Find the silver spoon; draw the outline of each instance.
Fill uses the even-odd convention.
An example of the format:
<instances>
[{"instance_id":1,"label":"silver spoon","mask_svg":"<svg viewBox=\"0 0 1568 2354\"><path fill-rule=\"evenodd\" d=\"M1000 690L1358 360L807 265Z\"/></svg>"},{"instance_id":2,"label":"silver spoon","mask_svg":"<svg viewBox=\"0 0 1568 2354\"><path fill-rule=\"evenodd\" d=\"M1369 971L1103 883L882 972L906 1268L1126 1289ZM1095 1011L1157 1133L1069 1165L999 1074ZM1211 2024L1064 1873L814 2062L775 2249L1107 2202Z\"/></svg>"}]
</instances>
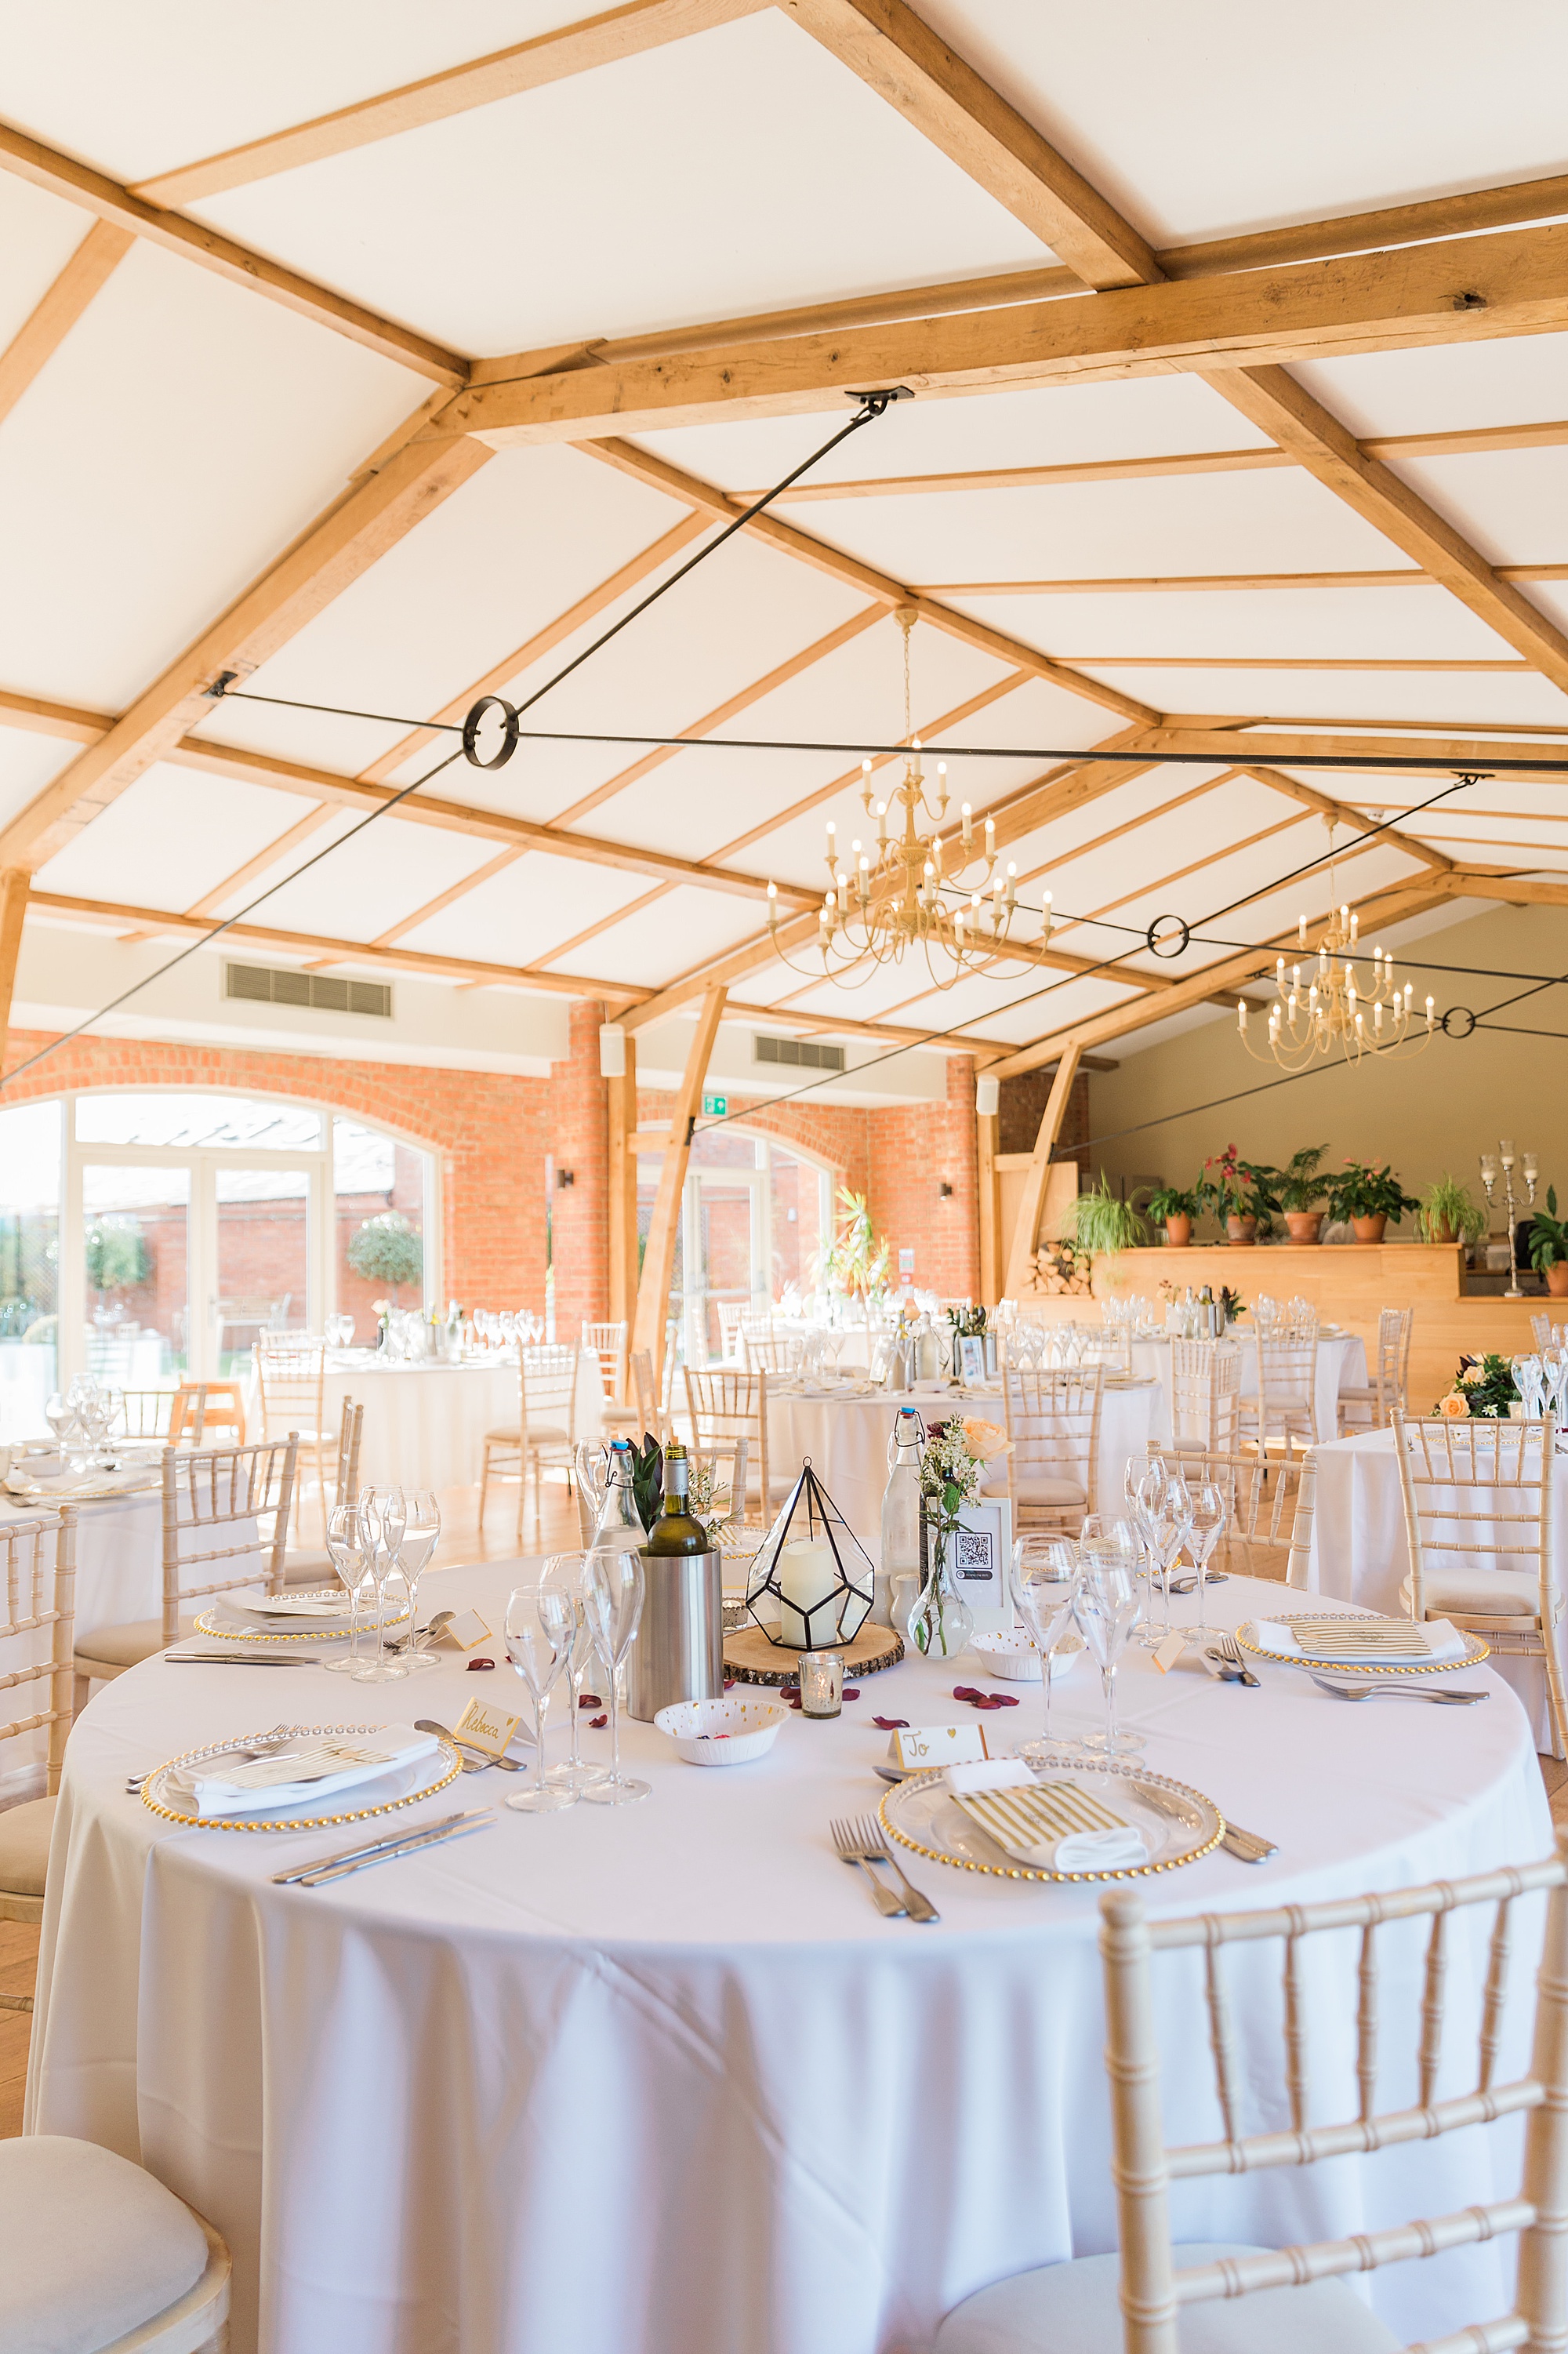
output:
<instances>
[{"instance_id":1,"label":"silver spoon","mask_svg":"<svg viewBox=\"0 0 1568 2354\"><path fill-rule=\"evenodd\" d=\"M1467 1705L1487 1700L1490 1696L1488 1691L1463 1691L1451 1688L1428 1688L1408 1684L1388 1683L1351 1685L1338 1683L1315 1674L1310 1678L1322 1691L1342 1700L1357 1702L1382 1697L1409 1697L1441 1704Z\"/></svg>"},{"instance_id":2,"label":"silver spoon","mask_svg":"<svg viewBox=\"0 0 1568 2354\"><path fill-rule=\"evenodd\" d=\"M503 1770L521 1772L527 1770L524 1766L505 1756L480 1751L468 1751L459 1735L435 1719L415 1719L416 1729L443 1736L458 1748L464 1760L464 1770L480 1771L492 1765L499 1766Z\"/></svg>"},{"instance_id":3,"label":"silver spoon","mask_svg":"<svg viewBox=\"0 0 1568 2354\"><path fill-rule=\"evenodd\" d=\"M1196 1575L1192 1575L1171 1582L1169 1591L1175 1596L1185 1596L1196 1591L1198 1581ZM1229 1573L1207 1573L1204 1581L1205 1585L1212 1585L1228 1581Z\"/></svg>"},{"instance_id":4,"label":"silver spoon","mask_svg":"<svg viewBox=\"0 0 1568 2354\"><path fill-rule=\"evenodd\" d=\"M400 1641L388 1648L397 1650L428 1649L431 1640L438 1638L457 1614L450 1608L436 1613L424 1628L414 1630Z\"/></svg>"}]
</instances>

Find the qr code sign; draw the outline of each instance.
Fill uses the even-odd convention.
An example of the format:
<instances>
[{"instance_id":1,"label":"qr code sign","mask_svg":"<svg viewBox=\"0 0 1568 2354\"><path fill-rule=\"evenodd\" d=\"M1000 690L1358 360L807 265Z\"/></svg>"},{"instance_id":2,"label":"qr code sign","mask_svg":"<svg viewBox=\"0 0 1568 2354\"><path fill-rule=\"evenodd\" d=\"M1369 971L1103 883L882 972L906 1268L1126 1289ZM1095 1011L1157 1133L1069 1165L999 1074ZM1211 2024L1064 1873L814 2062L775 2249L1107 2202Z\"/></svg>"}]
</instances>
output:
<instances>
[{"instance_id":1,"label":"qr code sign","mask_svg":"<svg viewBox=\"0 0 1568 2354\"><path fill-rule=\"evenodd\" d=\"M961 1575L990 1579L993 1571L993 1537L988 1530L972 1531L961 1529L956 1532L957 1568Z\"/></svg>"}]
</instances>

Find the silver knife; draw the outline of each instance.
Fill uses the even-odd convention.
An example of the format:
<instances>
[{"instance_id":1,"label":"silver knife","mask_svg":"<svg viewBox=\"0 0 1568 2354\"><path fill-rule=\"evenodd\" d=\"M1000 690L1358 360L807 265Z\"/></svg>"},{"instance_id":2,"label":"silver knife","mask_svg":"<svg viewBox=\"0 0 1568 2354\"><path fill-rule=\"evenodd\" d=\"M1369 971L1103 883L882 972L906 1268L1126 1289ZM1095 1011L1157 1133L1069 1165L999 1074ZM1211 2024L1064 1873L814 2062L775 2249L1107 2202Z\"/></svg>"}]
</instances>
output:
<instances>
[{"instance_id":1,"label":"silver knife","mask_svg":"<svg viewBox=\"0 0 1568 2354\"><path fill-rule=\"evenodd\" d=\"M461 1811L419 1826L401 1826L367 1843L316 1859L272 1875L273 1884L285 1885L298 1882L321 1870L370 1857L385 1850L448 1830L460 1824L479 1819L490 1810L474 1810L465 1813Z\"/></svg>"},{"instance_id":2,"label":"silver knife","mask_svg":"<svg viewBox=\"0 0 1568 2354\"><path fill-rule=\"evenodd\" d=\"M161 1655L166 1663L241 1664L269 1667L285 1667L317 1663L319 1654L292 1654L286 1657L272 1653L256 1654L225 1651L217 1652L166 1651Z\"/></svg>"},{"instance_id":3,"label":"silver knife","mask_svg":"<svg viewBox=\"0 0 1568 2354\"><path fill-rule=\"evenodd\" d=\"M493 1826L497 1819L493 1812L464 1818L438 1829L408 1839L400 1843L380 1847L376 1851L334 1865L320 1867L295 1884L312 1889L398 1857L417 1853Z\"/></svg>"}]
</instances>

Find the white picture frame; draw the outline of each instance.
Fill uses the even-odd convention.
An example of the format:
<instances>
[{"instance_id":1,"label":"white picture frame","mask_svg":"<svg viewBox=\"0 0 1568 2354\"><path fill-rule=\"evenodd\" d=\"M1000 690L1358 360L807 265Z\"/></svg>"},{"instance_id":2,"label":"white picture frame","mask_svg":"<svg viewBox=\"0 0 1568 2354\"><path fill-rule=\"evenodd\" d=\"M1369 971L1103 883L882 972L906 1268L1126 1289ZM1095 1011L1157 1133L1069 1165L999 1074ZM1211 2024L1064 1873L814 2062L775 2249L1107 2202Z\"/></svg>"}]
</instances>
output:
<instances>
[{"instance_id":1,"label":"white picture frame","mask_svg":"<svg viewBox=\"0 0 1568 2354\"><path fill-rule=\"evenodd\" d=\"M1005 1496L986 1496L964 1510L948 1544L952 1587L970 1612L976 1634L1010 1632L1016 1624L1009 1577L1012 1545L1012 1500ZM921 1523L921 1566L923 1577L927 1566L927 1525Z\"/></svg>"}]
</instances>

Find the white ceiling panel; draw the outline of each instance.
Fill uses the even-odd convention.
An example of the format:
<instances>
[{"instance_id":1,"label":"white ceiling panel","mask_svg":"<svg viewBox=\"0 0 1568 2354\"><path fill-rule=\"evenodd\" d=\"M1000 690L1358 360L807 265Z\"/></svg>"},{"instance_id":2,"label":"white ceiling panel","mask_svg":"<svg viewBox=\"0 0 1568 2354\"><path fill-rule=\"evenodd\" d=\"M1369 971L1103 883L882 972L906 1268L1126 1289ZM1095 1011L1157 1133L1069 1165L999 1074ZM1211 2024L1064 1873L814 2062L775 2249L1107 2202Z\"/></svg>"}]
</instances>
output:
<instances>
[{"instance_id":1,"label":"white ceiling panel","mask_svg":"<svg viewBox=\"0 0 1568 2354\"><path fill-rule=\"evenodd\" d=\"M0 175L0 350L4 350L39 302L91 227L91 215L9 174Z\"/></svg>"},{"instance_id":2,"label":"white ceiling panel","mask_svg":"<svg viewBox=\"0 0 1568 2354\"><path fill-rule=\"evenodd\" d=\"M609 919L650 887L644 877L533 853L485 882L408 937L407 946L431 952L518 965L540 963L563 942L594 923Z\"/></svg>"},{"instance_id":3,"label":"white ceiling panel","mask_svg":"<svg viewBox=\"0 0 1568 2354\"><path fill-rule=\"evenodd\" d=\"M21 810L76 758L81 748L76 744L16 728L0 727L0 823Z\"/></svg>"},{"instance_id":4,"label":"white ceiling panel","mask_svg":"<svg viewBox=\"0 0 1568 2354\"><path fill-rule=\"evenodd\" d=\"M1395 467L1401 477L1453 523L1491 563L1557 563L1568 560L1568 448L1545 448L1527 451L1489 452L1457 458L1401 460Z\"/></svg>"},{"instance_id":5,"label":"white ceiling panel","mask_svg":"<svg viewBox=\"0 0 1568 2354\"><path fill-rule=\"evenodd\" d=\"M297 822L310 805L287 792L212 777L187 768L157 762L37 872L40 891L184 911ZM296 863L322 845L314 841L295 850ZM260 922L276 921L271 910L257 915Z\"/></svg>"},{"instance_id":6,"label":"white ceiling panel","mask_svg":"<svg viewBox=\"0 0 1568 2354\"><path fill-rule=\"evenodd\" d=\"M287 884L270 899L257 919L268 925L334 938L371 941L494 854L496 846L467 836L406 823L394 816L382 819L349 841L298 881ZM303 844L299 858L308 857L314 844Z\"/></svg>"},{"instance_id":7,"label":"white ceiling panel","mask_svg":"<svg viewBox=\"0 0 1568 2354\"><path fill-rule=\"evenodd\" d=\"M1036 239L785 16L771 11L207 201L192 209L229 233L474 354L497 354L578 337L624 334L692 320L1038 263L1050 257ZM802 125L810 124L810 168L802 170Z\"/></svg>"},{"instance_id":8,"label":"white ceiling panel","mask_svg":"<svg viewBox=\"0 0 1568 2354\"><path fill-rule=\"evenodd\" d=\"M1514 673L1239 670L1181 671L1135 668L1105 673L1117 685L1171 714L1226 712L1341 719L1354 725L1431 720L1459 730L1468 726L1494 723L1525 731L1533 726L1568 723L1568 699L1542 677L1529 672Z\"/></svg>"},{"instance_id":9,"label":"white ceiling panel","mask_svg":"<svg viewBox=\"0 0 1568 2354\"><path fill-rule=\"evenodd\" d=\"M1442 588L1412 586L1384 588L1232 590L944 599L1012 636L1049 643L1075 666L1094 668L1096 656L1142 657L1157 667L1161 657L1426 660L1438 659L1514 660L1514 650Z\"/></svg>"},{"instance_id":10,"label":"white ceiling panel","mask_svg":"<svg viewBox=\"0 0 1568 2354\"><path fill-rule=\"evenodd\" d=\"M1562 334L1494 339L1364 355L1332 361L1293 364L1291 372L1358 436L1429 433L1560 420L1568 415L1568 336Z\"/></svg>"},{"instance_id":11,"label":"white ceiling panel","mask_svg":"<svg viewBox=\"0 0 1568 2354\"><path fill-rule=\"evenodd\" d=\"M704 960L750 938L763 928L762 913L753 904L683 886L641 914L633 915L556 962L556 970L652 987L659 986Z\"/></svg>"}]
</instances>

